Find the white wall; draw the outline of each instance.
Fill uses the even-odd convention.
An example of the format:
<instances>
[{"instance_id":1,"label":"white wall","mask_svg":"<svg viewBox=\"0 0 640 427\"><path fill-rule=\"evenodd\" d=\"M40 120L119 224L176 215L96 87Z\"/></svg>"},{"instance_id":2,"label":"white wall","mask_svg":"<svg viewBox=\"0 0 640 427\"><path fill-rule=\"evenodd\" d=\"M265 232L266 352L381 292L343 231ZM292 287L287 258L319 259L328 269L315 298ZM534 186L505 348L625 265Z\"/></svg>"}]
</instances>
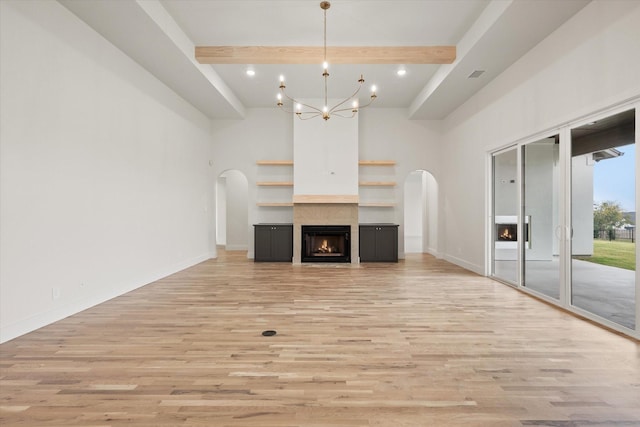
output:
<instances>
[{"instance_id":1,"label":"white wall","mask_svg":"<svg viewBox=\"0 0 640 427\"><path fill-rule=\"evenodd\" d=\"M429 253L438 257L438 183L433 175L423 170L418 170L410 173L406 178L404 184L404 233L405 253Z\"/></svg>"},{"instance_id":2,"label":"white wall","mask_svg":"<svg viewBox=\"0 0 640 427\"><path fill-rule=\"evenodd\" d=\"M0 133L0 252L0 341L5 341L209 258L210 253L212 213L211 190L215 178L207 162L211 159L210 121L55 1L16 2L0 1Z\"/></svg>"},{"instance_id":3,"label":"white wall","mask_svg":"<svg viewBox=\"0 0 640 427\"><path fill-rule=\"evenodd\" d=\"M517 149L512 149L494 156L493 160L494 164L494 211L496 216L517 216L519 207L518 200L518 190L519 186L517 162Z\"/></svg>"},{"instance_id":4,"label":"white wall","mask_svg":"<svg viewBox=\"0 0 640 427\"><path fill-rule=\"evenodd\" d=\"M260 166L255 163L259 160L293 160L293 126L292 117L276 108L246 109L246 116L244 120L214 120L212 126L213 149L215 154L213 160L213 173L217 176L230 169L238 170L246 177L248 184L247 198L248 208L247 233L248 237L248 257L253 258L254 243L252 225L256 223L269 222L278 222L293 223L292 207L257 207L256 202L291 202L293 193L292 187L259 187L255 184L260 181L293 181L293 168L289 166Z\"/></svg>"},{"instance_id":5,"label":"white wall","mask_svg":"<svg viewBox=\"0 0 640 427\"><path fill-rule=\"evenodd\" d=\"M346 119L335 116L327 120L317 118L306 120L294 119L294 195L358 195L358 116L353 118ZM323 105L322 100L301 100L304 104L313 105ZM337 105L341 100L330 100L329 105Z\"/></svg>"},{"instance_id":6,"label":"white wall","mask_svg":"<svg viewBox=\"0 0 640 427\"><path fill-rule=\"evenodd\" d=\"M445 121L442 163L441 198L444 238L441 244L448 260L480 273L485 273L485 234L488 222L486 215L488 164L486 158L488 151L501 147L583 116L631 99L640 95L640 55L633 54L640 51L640 1L595 0L455 111Z\"/></svg>"},{"instance_id":7,"label":"white wall","mask_svg":"<svg viewBox=\"0 0 640 427\"><path fill-rule=\"evenodd\" d=\"M226 223L226 230L225 234L226 238L225 244L227 250L247 250L249 237L248 206L248 183L246 178L242 172L235 170L228 170L223 175L226 179L225 191Z\"/></svg>"},{"instance_id":8,"label":"white wall","mask_svg":"<svg viewBox=\"0 0 640 427\"><path fill-rule=\"evenodd\" d=\"M423 236L423 252L426 252L438 257L441 256L438 249L439 229L439 187L436 179L431 173L426 173L424 176L426 187L425 185L426 195L426 222L424 228L426 231Z\"/></svg>"},{"instance_id":9,"label":"white wall","mask_svg":"<svg viewBox=\"0 0 640 427\"><path fill-rule=\"evenodd\" d=\"M227 181L226 176L223 174L217 177L216 184L215 203L216 219L215 223L216 227L216 244L222 246L226 245L227 215L226 191Z\"/></svg>"},{"instance_id":10,"label":"white wall","mask_svg":"<svg viewBox=\"0 0 640 427\"><path fill-rule=\"evenodd\" d=\"M404 182L404 192L405 196L404 205L404 225L405 253L423 253L423 237L426 214L426 171L412 171L406 178Z\"/></svg>"}]
</instances>

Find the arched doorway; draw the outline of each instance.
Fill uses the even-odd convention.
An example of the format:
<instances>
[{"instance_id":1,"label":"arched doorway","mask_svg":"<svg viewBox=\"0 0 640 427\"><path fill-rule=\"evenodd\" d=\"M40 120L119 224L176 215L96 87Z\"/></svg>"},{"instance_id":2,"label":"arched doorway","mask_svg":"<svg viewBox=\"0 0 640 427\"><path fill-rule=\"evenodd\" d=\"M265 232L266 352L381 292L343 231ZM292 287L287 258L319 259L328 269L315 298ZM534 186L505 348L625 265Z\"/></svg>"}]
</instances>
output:
<instances>
[{"instance_id":1,"label":"arched doorway","mask_svg":"<svg viewBox=\"0 0 640 427\"><path fill-rule=\"evenodd\" d=\"M241 171L235 170L227 170L220 174L216 181L216 244L219 246L224 246L226 250L248 250L248 181L245 175Z\"/></svg>"},{"instance_id":2,"label":"arched doorway","mask_svg":"<svg viewBox=\"0 0 640 427\"><path fill-rule=\"evenodd\" d=\"M438 255L438 184L434 176L426 170L415 170L408 175L404 183L404 231L405 253L429 253L433 255Z\"/></svg>"}]
</instances>

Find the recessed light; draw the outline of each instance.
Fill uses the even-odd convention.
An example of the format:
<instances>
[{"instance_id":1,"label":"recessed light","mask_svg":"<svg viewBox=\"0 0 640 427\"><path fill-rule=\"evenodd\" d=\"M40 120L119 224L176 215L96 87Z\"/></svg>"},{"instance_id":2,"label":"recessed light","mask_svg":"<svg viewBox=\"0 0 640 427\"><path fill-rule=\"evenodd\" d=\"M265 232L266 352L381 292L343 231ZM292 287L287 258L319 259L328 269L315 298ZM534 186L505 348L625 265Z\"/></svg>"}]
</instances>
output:
<instances>
[{"instance_id":1,"label":"recessed light","mask_svg":"<svg viewBox=\"0 0 640 427\"><path fill-rule=\"evenodd\" d=\"M407 72L406 69L402 68L400 69L398 69L396 73L399 77L405 76Z\"/></svg>"},{"instance_id":2,"label":"recessed light","mask_svg":"<svg viewBox=\"0 0 640 427\"><path fill-rule=\"evenodd\" d=\"M246 75L250 77L256 76L254 75L256 74L255 70L250 68L246 70Z\"/></svg>"}]
</instances>

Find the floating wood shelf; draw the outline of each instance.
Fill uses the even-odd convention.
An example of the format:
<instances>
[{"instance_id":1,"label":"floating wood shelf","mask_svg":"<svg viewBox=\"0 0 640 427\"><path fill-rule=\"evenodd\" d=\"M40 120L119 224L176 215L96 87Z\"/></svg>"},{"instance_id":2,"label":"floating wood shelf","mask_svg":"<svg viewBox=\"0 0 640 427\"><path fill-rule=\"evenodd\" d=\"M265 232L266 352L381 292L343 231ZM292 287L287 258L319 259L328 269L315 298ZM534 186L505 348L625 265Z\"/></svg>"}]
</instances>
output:
<instances>
[{"instance_id":1,"label":"floating wood shelf","mask_svg":"<svg viewBox=\"0 0 640 427\"><path fill-rule=\"evenodd\" d=\"M276 166L292 166L294 161L290 160L261 160L256 162L257 165Z\"/></svg>"},{"instance_id":2,"label":"floating wood shelf","mask_svg":"<svg viewBox=\"0 0 640 427\"><path fill-rule=\"evenodd\" d=\"M362 207L378 207L391 208L396 206L396 204L395 203L377 202L371 202L367 203L360 203L359 206Z\"/></svg>"},{"instance_id":3,"label":"floating wood shelf","mask_svg":"<svg viewBox=\"0 0 640 427\"><path fill-rule=\"evenodd\" d=\"M396 162L392 160L361 160L357 163L361 166L393 166L397 163Z\"/></svg>"},{"instance_id":4,"label":"floating wood shelf","mask_svg":"<svg viewBox=\"0 0 640 427\"><path fill-rule=\"evenodd\" d=\"M256 185L259 186L293 186L293 182L287 181L289 182L285 182L275 181L273 182L257 182Z\"/></svg>"},{"instance_id":5,"label":"floating wood shelf","mask_svg":"<svg viewBox=\"0 0 640 427\"><path fill-rule=\"evenodd\" d=\"M271 202L267 203L261 202L256 203L256 205L260 207L292 207L294 203L288 202Z\"/></svg>"},{"instance_id":6,"label":"floating wood shelf","mask_svg":"<svg viewBox=\"0 0 640 427\"><path fill-rule=\"evenodd\" d=\"M372 181L360 181L358 186L392 186L390 187L396 186L396 182Z\"/></svg>"},{"instance_id":7,"label":"floating wood shelf","mask_svg":"<svg viewBox=\"0 0 640 427\"><path fill-rule=\"evenodd\" d=\"M341 204L339 203L348 204L357 204L359 200L359 195L293 195L293 203L307 203L322 204L326 203Z\"/></svg>"}]
</instances>

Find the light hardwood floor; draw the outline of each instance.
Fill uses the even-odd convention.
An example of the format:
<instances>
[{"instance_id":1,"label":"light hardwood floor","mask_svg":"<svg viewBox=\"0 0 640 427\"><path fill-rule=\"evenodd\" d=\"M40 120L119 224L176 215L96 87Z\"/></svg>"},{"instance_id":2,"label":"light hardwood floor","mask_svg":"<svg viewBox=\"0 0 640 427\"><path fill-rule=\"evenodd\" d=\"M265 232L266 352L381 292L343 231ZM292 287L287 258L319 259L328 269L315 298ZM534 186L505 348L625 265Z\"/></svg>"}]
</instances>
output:
<instances>
[{"instance_id":1,"label":"light hardwood floor","mask_svg":"<svg viewBox=\"0 0 640 427\"><path fill-rule=\"evenodd\" d=\"M413 255L397 264L326 265L254 264L241 253L221 253L219 258L203 263L0 346L0 425L5 426L388 426L640 426L640 345L540 302L513 289L426 255ZM277 329L277 336L262 337L262 330Z\"/></svg>"}]
</instances>

